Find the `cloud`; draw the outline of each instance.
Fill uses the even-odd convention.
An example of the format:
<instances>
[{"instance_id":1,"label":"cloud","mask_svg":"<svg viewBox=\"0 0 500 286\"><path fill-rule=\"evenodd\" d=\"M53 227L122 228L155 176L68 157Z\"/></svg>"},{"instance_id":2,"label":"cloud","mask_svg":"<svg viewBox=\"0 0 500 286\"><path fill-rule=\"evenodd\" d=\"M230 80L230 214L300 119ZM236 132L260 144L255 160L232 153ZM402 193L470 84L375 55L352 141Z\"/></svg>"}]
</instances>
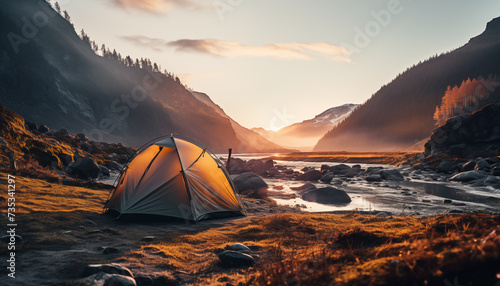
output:
<instances>
[{"instance_id":1,"label":"cloud","mask_svg":"<svg viewBox=\"0 0 500 286\"><path fill-rule=\"evenodd\" d=\"M321 58L335 61L346 62L350 62L350 51L344 47L338 46L323 42L301 43L302 42L288 43L278 43L258 46L246 45L236 41L229 41L214 39L182 39L174 41L170 41L142 36L125 36L121 38L136 45L149 48L158 51L169 49L174 49L180 52L190 52L230 58L245 57L268 57L289 60L310 60L316 58Z\"/></svg>"},{"instance_id":2,"label":"cloud","mask_svg":"<svg viewBox=\"0 0 500 286\"><path fill-rule=\"evenodd\" d=\"M136 9L156 13L161 13L167 11L169 11L175 7L186 8L194 8L202 6L192 0L111 0L111 3L121 8L128 10Z\"/></svg>"}]
</instances>

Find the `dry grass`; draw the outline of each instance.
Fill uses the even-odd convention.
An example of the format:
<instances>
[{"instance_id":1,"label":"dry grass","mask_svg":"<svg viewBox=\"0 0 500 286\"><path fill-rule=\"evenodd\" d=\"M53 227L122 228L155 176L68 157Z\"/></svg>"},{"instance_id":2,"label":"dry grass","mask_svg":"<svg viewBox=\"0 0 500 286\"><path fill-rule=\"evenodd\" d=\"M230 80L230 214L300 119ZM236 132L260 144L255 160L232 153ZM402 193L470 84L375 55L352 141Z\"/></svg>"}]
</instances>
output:
<instances>
[{"instance_id":1,"label":"dry grass","mask_svg":"<svg viewBox=\"0 0 500 286\"><path fill-rule=\"evenodd\" d=\"M193 280L187 284L200 285L222 285L226 283L250 285L425 285L442 285L447 278L451 282L456 276L465 281L482 282L495 281L496 271L500 270L500 236L489 235L493 230L499 231L500 217L476 214L451 216L445 215L428 218L405 217L392 219L351 214L347 215L305 214L279 214L270 216L240 220L236 223L191 234L172 233L162 238L160 243L148 243L122 257L121 261L129 263L135 268L155 267L157 271L187 272ZM216 254L235 242L245 243L260 256L255 266L245 270L225 269L219 265Z\"/></svg>"},{"instance_id":2,"label":"dry grass","mask_svg":"<svg viewBox=\"0 0 500 286\"><path fill-rule=\"evenodd\" d=\"M42 212L68 212L80 210L100 213L103 207L103 203L108 196L109 190L98 190L79 187L67 186L57 183L50 183L44 180L16 176L16 191L15 195L16 203L16 213L27 213L35 211ZM8 173L0 172L0 185L6 186ZM0 211L5 212L6 208L2 208Z\"/></svg>"}]
</instances>

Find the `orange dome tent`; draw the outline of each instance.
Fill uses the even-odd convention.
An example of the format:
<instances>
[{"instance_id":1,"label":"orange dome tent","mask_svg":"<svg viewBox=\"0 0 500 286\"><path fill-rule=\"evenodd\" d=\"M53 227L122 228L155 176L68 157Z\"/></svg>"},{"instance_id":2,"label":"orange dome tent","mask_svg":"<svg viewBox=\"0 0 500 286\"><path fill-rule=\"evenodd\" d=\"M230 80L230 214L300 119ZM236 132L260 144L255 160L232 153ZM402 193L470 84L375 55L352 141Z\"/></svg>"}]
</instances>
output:
<instances>
[{"instance_id":1,"label":"orange dome tent","mask_svg":"<svg viewBox=\"0 0 500 286\"><path fill-rule=\"evenodd\" d=\"M245 215L243 207L228 173L216 156L200 144L190 140L172 136L161 138L139 149L135 156L124 168L118 179L118 182L111 196L106 203L104 211L114 210L122 215L127 214L135 214L156 215L187 219L197 221L214 215L231 213Z\"/></svg>"}]
</instances>

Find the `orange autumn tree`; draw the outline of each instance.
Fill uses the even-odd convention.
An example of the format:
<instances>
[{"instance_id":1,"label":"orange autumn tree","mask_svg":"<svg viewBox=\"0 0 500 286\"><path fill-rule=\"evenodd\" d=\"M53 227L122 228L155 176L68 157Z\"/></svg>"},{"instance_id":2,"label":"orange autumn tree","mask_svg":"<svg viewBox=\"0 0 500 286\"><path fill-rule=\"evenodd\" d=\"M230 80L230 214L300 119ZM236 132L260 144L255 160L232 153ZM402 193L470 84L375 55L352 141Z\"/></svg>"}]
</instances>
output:
<instances>
[{"instance_id":1,"label":"orange autumn tree","mask_svg":"<svg viewBox=\"0 0 500 286\"><path fill-rule=\"evenodd\" d=\"M448 87L442 99L440 106L437 106L434 114L434 118L437 126L441 126L445 124L447 120L453 117L471 113L477 110L483 106L481 102L491 91L492 82L497 82L497 75L491 76L487 79L469 79L462 81L460 86Z\"/></svg>"}]
</instances>

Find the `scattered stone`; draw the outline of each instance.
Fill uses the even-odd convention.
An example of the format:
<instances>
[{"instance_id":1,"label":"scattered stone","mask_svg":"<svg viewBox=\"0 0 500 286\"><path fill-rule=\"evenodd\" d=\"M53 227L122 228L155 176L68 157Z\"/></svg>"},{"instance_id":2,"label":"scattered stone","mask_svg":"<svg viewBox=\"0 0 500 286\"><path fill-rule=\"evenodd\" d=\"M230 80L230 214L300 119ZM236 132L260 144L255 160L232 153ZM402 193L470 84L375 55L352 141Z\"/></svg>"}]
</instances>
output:
<instances>
[{"instance_id":1,"label":"scattered stone","mask_svg":"<svg viewBox=\"0 0 500 286\"><path fill-rule=\"evenodd\" d=\"M83 279L81 279L87 283L83 285L91 285L122 286L137 286L136 281L132 277L116 274L109 274L104 272L100 272L89 276Z\"/></svg>"},{"instance_id":2,"label":"scattered stone","mask_svg":"<svg viewBox=\"0 0 500 286\"><path fill-rule=\"evenodd\" d=\"M231 158L230 163L229 169L228 170L230 174L240 174L244 173L249 172L251 171L246 162L243 160L239 158Z\"/></svg>"},{"instance_id":3,"label":"scattered stone","mask_svg":"<svg viewBox=\"0 0 500 286\"><path fill-rule=\"evenodd\" d=\"M382 179L380 175L381 174L372 174L365 178L366 181L371 182L378 182L382 181Z\"/></svg>"},{"instance_id":4,"label":"scattered stone","mask_svg":"<svg viewBox=\"0 0 500 286\"><path fill-rule=\"evenodd\" d=\"M257 175L253 173L243 173L233 178L233 182L235 185L239 193L249 190L257 190L268 187L267 183L260 177Z\"/></svg>"},{"instance_id":5,"label":"scattered stone","mask_svg":"<svg viewBox=\"0 0 500 286\"><path fill-rule=\"evenodd\" d=\"M480 170L489 171L490 169L490 165L486 160L482 159L480 160L476 163L476 164L474 169L476 170Z\"/></svg>"},{"instance_id":6,"label":"scattered stone","mask_svg":"<svg viewBox=\"0 0 500 286\"><path fill-rule=\"evenodd\" d=\"M141 237L141 241L146 242L150 242L155 241L155 236L146 236L142 238Z\"/></svg>"},{"instance_id":7,"label":"scattered stone","mask_svg":"<svg viewBox=\"0 0 500 286\"><path fill-rule=\"evenodd\" d=\"M226 250L223 252L218 254L218 256L223 266L228 267L245 267L252 266L254 263L254 258L250 255L236 251L232 250Z\"/></svg>"},{"instance_id":8,"label":"scattered stone","mask_svg":"<svg viewBox=\"0 0 500 286\"><path fill-rule=\"evenodd\" d=\"M23 240L22 236L16 234L16 235L13 236L9 235L5 235L0 237L0 242L7 243L11 242L12 238L14 238L16 243L20 242L24 241Z\"/></svg>"},{"instance_id":9,"label":"scattered stone","mask_svg":"<svg viewBox=\"0 0 500 286\"><path fill-rule=\"evenodd\" d=\"M385 180L400 181L404 181L404 177L403 176L399 171L395 169L390 169L392 170L382 170L380 174L380 177Z\"/></svg>"},{"instance_id":10,"label":"scattered stone","mask_svg":"<svg viewBox=\"0 0 500 286\"><path fill-rule=\"evenodd\" d=\"M385 212L380 212L375 215L378 217L388 217L391 215Z\"/></svg>"},{"instance_id":11,"label":"scattered stone","mask_svg":"<svg viewBox=\"0 0 500 286\"><path fill-rule=\"evenodd\" d=\"M329 172L325 174L319 179L322 182L326 183L330 183L334 177L334 176L333 172Z\"/></svg>"},{"instance_id":12,"label":"scattered stone","mask_svg":"<svg viewBox=\"0 0 500 286\"><path fill-rule=\"evenodd\" d=\"M474 170L475 167L477 163L475 160L470 160L472 161L469 161L463 165L461 169L464 173L464 171L469 171Z\"/></svg>"},{"instance_id":13,"label":"scattered stone","mask_svg":"<svg viewBox=\"0 0 500 286\"><path fill-rule=\"evenodd\" d=\"M251 254L251 250L245 245L240 243L236 243L232 245L227 247L226 249L240 252L248 254Z\"/></svg>"},{"instance_id":14,"label":"scattered stone","mask_svg":"<svg viewBox=\"0 0 500 286\"><path fill-rule=\"evenodd\" d=\"M106 167L110 169L111 170L117 170L119 171L123 169L123 165L120 164L115 161L111 160L111 161L106 162Z\"/></svg>"},{"instance_id":15,"label":"scattered stone","mask_svg":"<svg viewBox=\"0 0 500 286\"><path fill-rule=\"evenodd\" d=\"M453 162L447 161L443 161L437 166L436 171L436 172L441 173L448 173L454 170L455 168L455 164L454 166Z\"/></svg>"},{"instance_id":16,"label":"scattered stone","mask_svg":"<svg viewBox=\"0 0 500 286\"><path fill-rule=\"evenodd\" d=\"M452 200L448 199L443 200L443 203L446 204L451 204L452 202Z\"/></svg>"},{"instance_id":17,"label":"scattered stone","mask_svg":"<svg viewBox=\"0 0 500 286\"><path fill-rule=\"evenodd\" d=\"M324 187L326 188L321 188L313 190L307 192L302 195L302 199L306 201L315 202L325 204L343 205L351 203L351 199L345 191L341 190L331 187Z\"/></svg>"},{"instance_id":18,"label":"scattered stone","mask_svg":"<svg viewBox=\"0 0 500 286\"><path fill-rule=\"evenodd\" d=\"M274 163L275 162L271 159L264 161L264 167L268 170L275 167Z\"/></svg>"},{"instance_id":19,"label":"scattered stone","mask_svg":"<svg viewBox=\"0 0 500 286\"><path fill-rule=\"evenodd\" d=\"M108 177L110 176L110 172L109 169L103 166L99 166L99 172L98 177L103 177L107 176Z\"/></svg>"},{"instance_id":20,"label":"scattered stone","mask_svg":"<svg viewBox=\"0 0 500 286\"><path fill-rule=\"evenodd\" d=\"M457 174L450 178L449 180L453 181L457 181L466 182L483 178L485 177L485 174L480 171L474 170L472 171L468 171Z\"/></svg>"},{"instance_id":21,"label":"scattered stone","mask_svg":"<svg viewBox=\"0 0 500 286\"><path fill-rule=\"evenodd\" d=\"M309 182L308 182L303 185L298 187L291 187L292 190L297 191L301 194L302 194L309 191L316 189L316 186L313 184Z\"/></svg>"},{"instance_id":22,"label":"scattered stone","mask_svg":"<svg viewBox=\"0 0 500 286\"><path fill-rule=\"evenodd\" d=\"M266 174L268 168L267 168L262 160L254 159L252 159L247 162L247 164L248 168L254 173L258 175L263 176Z\"/></svg>"},{"instance_id":23,"label":"scattered stone","mask_svg":"<svg viewBox=\"0 0 500 286\"><path fill-rule=\"evenodd\" d=\"M88 138L82 133L78 133L80 134L76 134L76 137L81 141L88 141Z\"/></svg>"},{"instance_id":24,"label":"scattered stone","mask_svg":"<svg viewBox=\"0 0 500 286\"><path fill-rule=\"evenodd\" d=\"M88 158L84 157L86 158L78 158L76 162L74 162L70 163L66 169L66 172L71 175L75 175L81 178L82 179L86 180L89 178L97 178L100 170L99 167L92 158Z\"/></svg>"},{"instance_id":25,"label":"scattered stone","mask_svg":"<svg viewBox=\"0 0 500 286\"><path fill-rule=\"evenodd\" d=\"M38 127L38 131L41 133L46 133L50 132L50 129L45 125L41 125Z\"/></svg>"},{"instance_id":26,"label":"scattered stone","mask_svg":"<svg viewBox=\"0 0 500 286\"><path fill-rule=\"evenodd\" d=\"M139 274L135 276L135 280L137 284L137 286L156 286L173 285L177 285L179 284L173 276L167 274L161 273L157 274Z\"/></svg>"},{"instance_id":27,"label":"scattered stone","mask_svg":"<svg viewBox=\"0 0 500 286\"><path fill-rule=\"evenodd\" d=\"M308 181L315 181L319 180L322 176L321 172L317 170L309 170L302 174L297 177L297 180Z\"/></svg>"},{"instance_id":28,"label":"scattered stone","mask_svg":"<svg viewBox=\"0 0 500 286\"><path fill-rule=\"evenodd\" d=\"M110 263L112 264L93 264L89 265L84 269L83 276L87 276L101 272L109 274L117 274L125 276L134 277L131 271L127 268L115 263Z\"/></svg>"}]
</instances>

